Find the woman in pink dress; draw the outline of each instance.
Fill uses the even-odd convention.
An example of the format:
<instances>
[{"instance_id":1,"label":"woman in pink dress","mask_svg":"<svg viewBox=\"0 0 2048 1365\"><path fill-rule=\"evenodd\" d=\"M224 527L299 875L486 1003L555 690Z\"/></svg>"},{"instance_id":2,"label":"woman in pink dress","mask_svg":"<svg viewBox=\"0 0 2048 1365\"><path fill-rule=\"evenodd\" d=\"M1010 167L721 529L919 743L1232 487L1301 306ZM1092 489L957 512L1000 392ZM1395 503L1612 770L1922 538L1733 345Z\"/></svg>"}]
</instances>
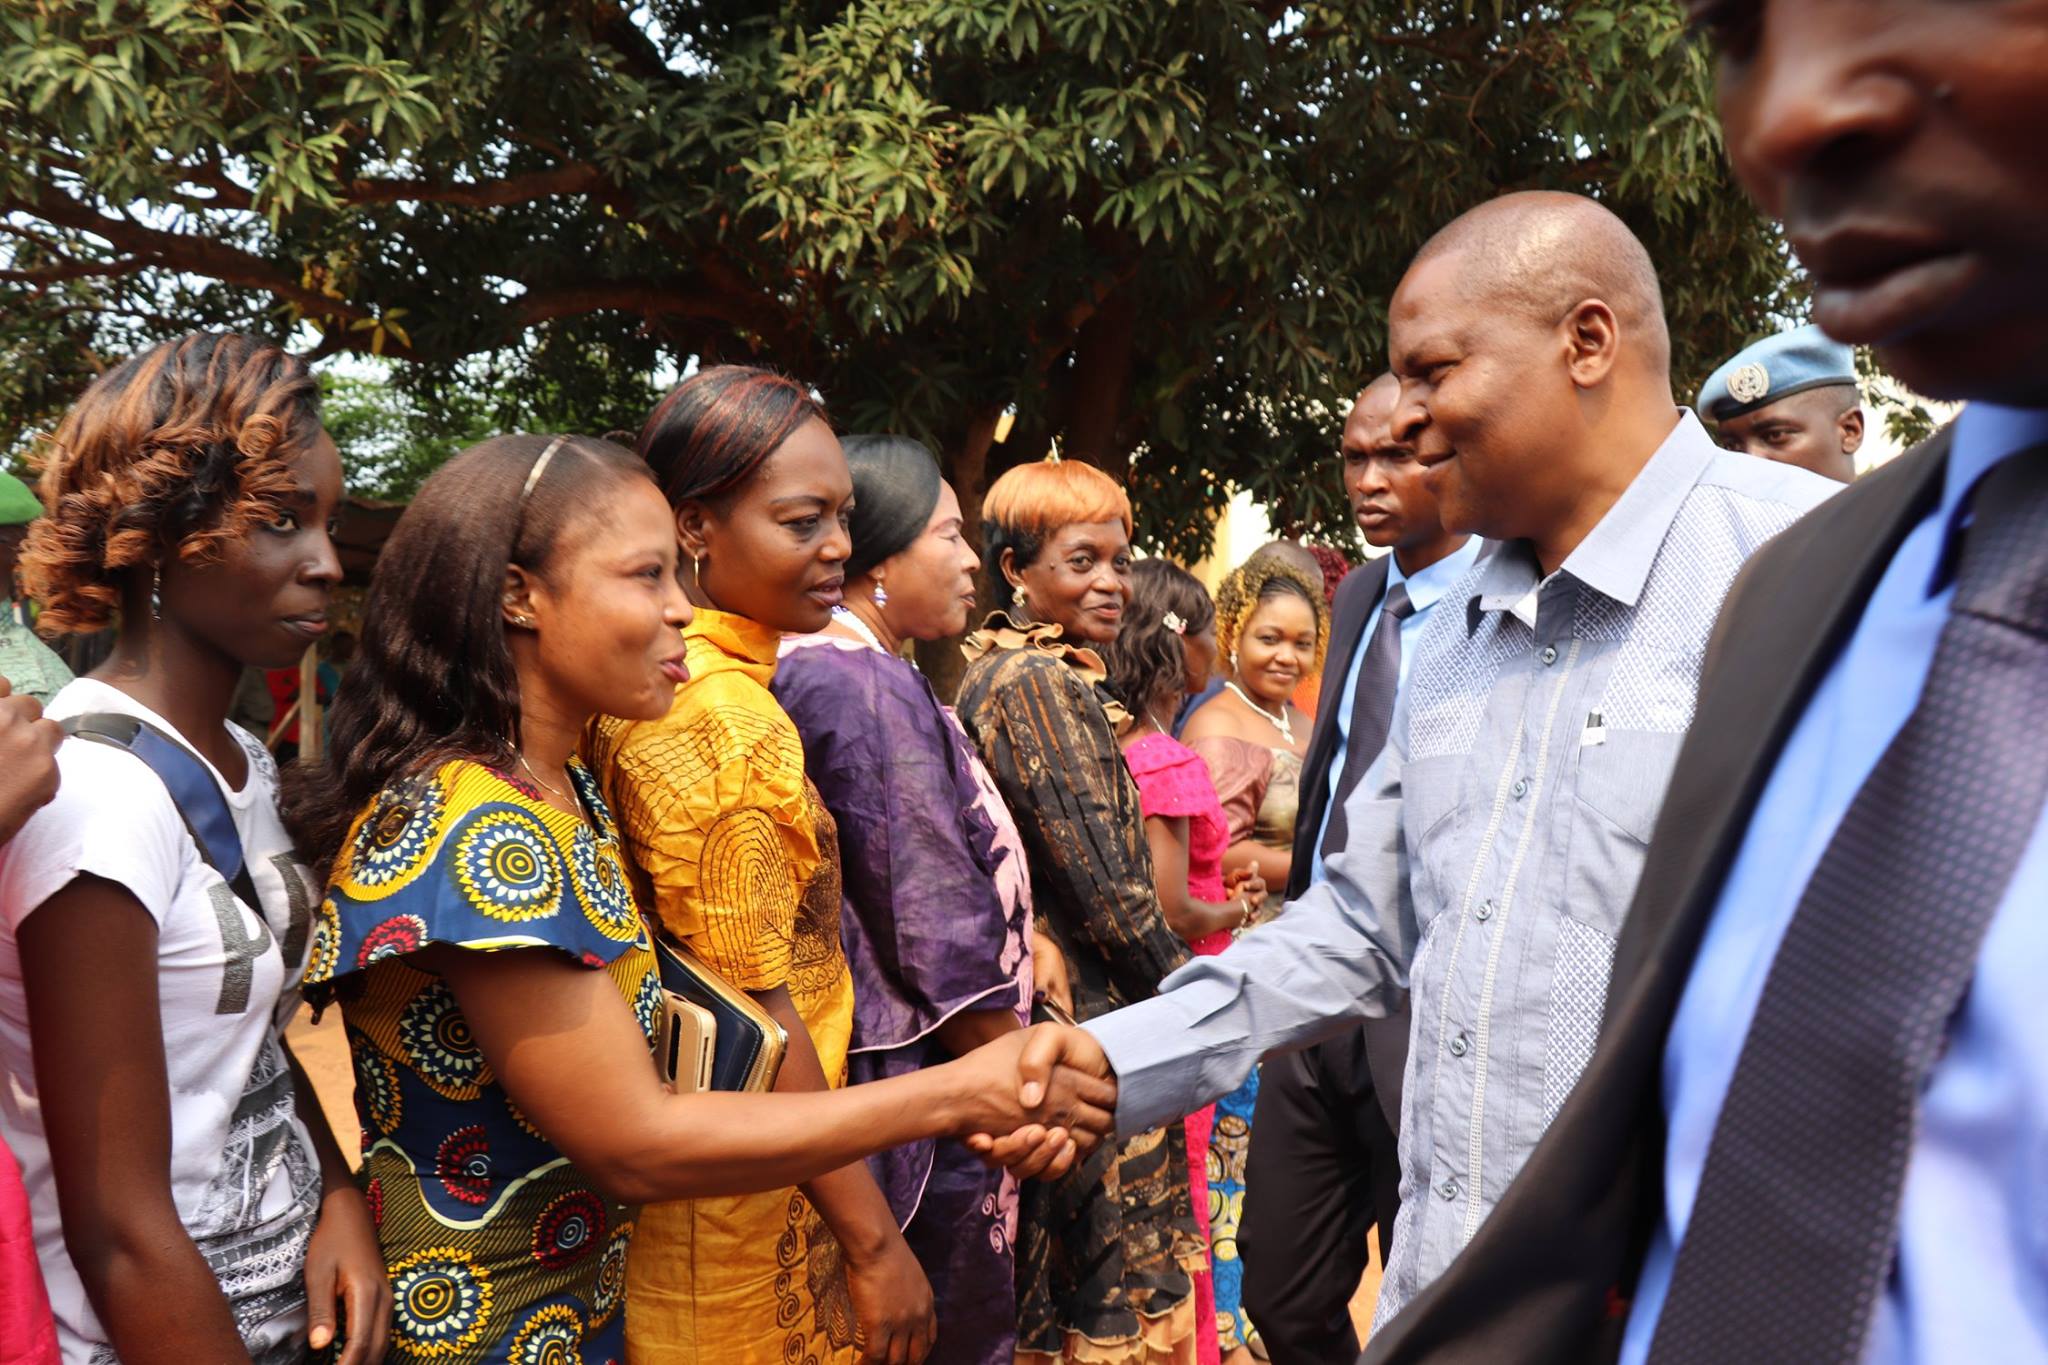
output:
<instances>
[{"instance_id":1,"label":"woman in pink dress","mask_svg":"<svg viewBox=\"0 0 2048 1365\"><path fill-rule=\"evenodd\" d=\"M1215 658L1215 609L1205 589L1187 571L1158 558L1133 565L1131 598L1118 637L1106 652L1111 683L1134 716L1120 743L1138 788L1160 904L1168 925L1200 955L1214 955L1229 946L1235 932L1250 922L1265 898L1265 883L1254 867L1225 880L1221 862L1229 840L1228 824L1204 759L1171 736L1171 721L1182 700L1203 688ZM1209 1237L1209 1197L1206 1172L1213 1107L1206 1107L1184 1119L1189 1150L1193 1204L1205 1243ZM1197 1310L1204 1324L1217 1322L1212 1270L1197 1276ZM1205 1329L1196 1335L1199 1365L1219 1365L1218 1333Z\"/></svg>"}]
</instances>

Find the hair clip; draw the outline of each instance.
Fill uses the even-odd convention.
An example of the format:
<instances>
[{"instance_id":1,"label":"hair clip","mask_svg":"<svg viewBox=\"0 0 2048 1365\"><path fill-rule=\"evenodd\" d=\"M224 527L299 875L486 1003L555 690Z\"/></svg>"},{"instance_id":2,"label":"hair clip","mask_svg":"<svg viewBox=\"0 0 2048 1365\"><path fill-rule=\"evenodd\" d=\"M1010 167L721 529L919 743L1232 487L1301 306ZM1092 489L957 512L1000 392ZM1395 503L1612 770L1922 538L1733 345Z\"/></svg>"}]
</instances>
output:
<instances>
[{"instance_id":1,"label":"hair clip","mask_svg":"<svg viewBox=\"0 0 2048 1365\"><path fill-rule=\"evenodd\" d=\"M1162 616L1162 623L1165 628L1177 636L1184 636L1186 628L1186 622L1176 613L1169 611Z\"/></svg>"}]
</instances>

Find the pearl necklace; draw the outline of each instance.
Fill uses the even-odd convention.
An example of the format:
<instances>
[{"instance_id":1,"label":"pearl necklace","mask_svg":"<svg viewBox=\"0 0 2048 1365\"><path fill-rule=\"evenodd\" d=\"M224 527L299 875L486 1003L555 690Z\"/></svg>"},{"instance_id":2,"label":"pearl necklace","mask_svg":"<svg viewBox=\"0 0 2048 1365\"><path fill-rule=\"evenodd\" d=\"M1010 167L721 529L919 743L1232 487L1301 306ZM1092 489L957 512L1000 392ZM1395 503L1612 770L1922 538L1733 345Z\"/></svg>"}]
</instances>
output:
<instances>
[{"instance_id":1,"label":"pearl necklace","mask_svg":"<svg viewBox=\"0 0 2048 1365\"><path fill-rule=\"evenodd\" d=\"M852 610L842 605L832 608L832 615L834 619L863 638L873 648L884 653L888 653L873 629Z\"/></svg>"},{"instance_id":2,"label":"pearl necklace","mask_svg":"<svg viewBox=\"0 0 2048 1365\"><path fill-rule=\"evenodd\" d=\"M1255 701L1234 681L1225 681L1224 686L1279 731L1290 748L1295 745L1295 737L1290 718L1283 704L1280 714L1276 716Z\"/></svg>"}]
</instances>

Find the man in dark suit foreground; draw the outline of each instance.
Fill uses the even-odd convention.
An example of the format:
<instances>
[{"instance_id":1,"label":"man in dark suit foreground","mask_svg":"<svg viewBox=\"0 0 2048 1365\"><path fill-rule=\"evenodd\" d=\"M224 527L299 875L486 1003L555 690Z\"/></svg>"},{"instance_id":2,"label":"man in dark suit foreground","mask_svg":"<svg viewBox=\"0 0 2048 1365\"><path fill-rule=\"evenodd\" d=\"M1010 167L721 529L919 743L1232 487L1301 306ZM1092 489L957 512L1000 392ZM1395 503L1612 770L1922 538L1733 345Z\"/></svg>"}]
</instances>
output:
<instances>
[{"instance_id":1,"label":"man in dark suit foreground","mask_svg":"<svg viewBox=\"0 0 2048 1365\"><path fill-rule=\"evenodd\" d=\"M1930 0L1699 0L1691 17L1718 48L1721 113L1735 170L1814 276L1816 321L1839 342L1873 345L1890 370L1922 394L1973 401L1953 427L1834 498L1753 557L1727 600L1705 666L1696 718L1677 765L1617 953L1601 1040L1581 1082L1496 1210L1456 1261L1369 1345L1367 1362L1843 1363L2048 1360L2048 1281L2041 1156L2048 1148L2048 1056L2038 1004L2048 949L2048 234L2048 0L1959 5Z\"/></svg>"},{"instance_id":2,"label":"man in dark suit foreground","mask_svg":"<svg viewBox=\"0 0 2048 1365\"><path fill-rule=\"evenodd\" d=\"M1368 1236L1376 1226L1383 1262L1387 1256L1399 1199L1398 1129L1409 1020L1401 1007L1337 1038L1266 1063L1254 1119L1238 1248L1245 1265L1245 1302L1275 1365L1309 1365L1349 1357L1359 1346L1348 1310L1368 1260ZM1413 450L1391 434L1400 383L1386 374L1361 392L1342 431L1343 484L1352 513L1367 543L1390 552L1355 569L1339 584L1333 605L1332 630L1310 744L1304 762L1287 900L1297 899L1322 875L1324 849L1334 847L1331 815L1378 755L1422 625L1440 597L1472 565L1482 542L1446 529Z\"/></svg>"}]
</instances>

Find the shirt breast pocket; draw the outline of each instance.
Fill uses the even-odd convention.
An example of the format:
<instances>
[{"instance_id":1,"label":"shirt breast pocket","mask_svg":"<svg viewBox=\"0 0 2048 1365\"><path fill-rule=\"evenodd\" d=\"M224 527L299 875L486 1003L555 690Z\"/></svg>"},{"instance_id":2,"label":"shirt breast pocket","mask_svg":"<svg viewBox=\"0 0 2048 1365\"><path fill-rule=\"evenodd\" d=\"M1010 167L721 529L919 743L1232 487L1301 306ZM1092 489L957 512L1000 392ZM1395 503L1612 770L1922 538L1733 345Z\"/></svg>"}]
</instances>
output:
<instances>
[{"instance_id":1,"label":"shirt breast pocket","mask_svg":"<svg viewBox=\"0 0 2048 1365\"><path fill-rule=\"evenodd\" d=\"M1610 937L1617 935L1634 894L1681 736L1650 732L1607 732L1598 744L1581 744L1578 750L1565 863L1566 900L1563 909L1569 917Z\"/></svg>"},{"instance_id":2,"label":"shirt breast pocket","mask_svg":"<svg viewBox=\"0 0 2048 1365\"><path fill-rule=\"evenodd\" d=\"M1464 875L1471 869L1458 867L1457 842L1458 823L1452 819L1461 806L1460 796L1465 757L1454 755L1409 761L1403 773L1403 818L1407 833L1408 873L1411 901L1422 929L1441 912L1455 907L1464 890Z\"/></svg>"}]
</instances>

